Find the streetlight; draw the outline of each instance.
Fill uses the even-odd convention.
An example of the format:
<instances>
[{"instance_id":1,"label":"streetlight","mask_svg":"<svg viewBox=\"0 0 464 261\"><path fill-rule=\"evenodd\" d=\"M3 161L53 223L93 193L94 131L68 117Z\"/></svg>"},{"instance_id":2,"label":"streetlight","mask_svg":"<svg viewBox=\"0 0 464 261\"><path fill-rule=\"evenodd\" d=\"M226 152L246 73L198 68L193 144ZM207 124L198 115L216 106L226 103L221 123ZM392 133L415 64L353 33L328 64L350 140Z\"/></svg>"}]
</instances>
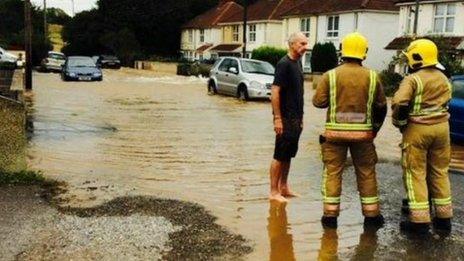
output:
<instances>
[{"instance_id":1,"label":"streetlight","mask_svg":"<svg viewBox=\"0 0 464 261\"><path fill-rule=\"evenodd\" d=\"M48 37L48 32L47 15L47 9L46 0L43 0L43 4L44 20L44 39L46 40Z\"/></svg>"},{"instance_id":2,"label":"streetlight","mask_svg":"<svg viewBox=\"0 0 464 261\"><path fill-rule=\"evenodd\" d=\"M72 10L73 18L75 15L75 9L74 4L74 0L71 0L72 4Z\"/></svg>"}]
</instances>

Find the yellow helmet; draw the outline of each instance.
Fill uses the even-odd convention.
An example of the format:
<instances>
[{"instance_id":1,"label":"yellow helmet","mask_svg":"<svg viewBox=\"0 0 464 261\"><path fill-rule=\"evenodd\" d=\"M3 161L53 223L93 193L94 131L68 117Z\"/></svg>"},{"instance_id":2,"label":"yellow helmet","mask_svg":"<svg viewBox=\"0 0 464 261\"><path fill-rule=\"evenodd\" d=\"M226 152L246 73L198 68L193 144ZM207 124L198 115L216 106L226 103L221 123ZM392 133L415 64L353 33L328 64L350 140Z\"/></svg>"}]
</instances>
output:
<instances>
[{"instance_id":1,"label":"yellow helmet","mask_svg":"<svg viewBox=\"0 0 464 261\"><path fill-rule=\"evenodd\" d=\"M345 36L342 41L341 46L342 58L353 58L363 60L365 60L367 56L368 47L368 43L366 38L361 34L357 32L353 33L351 33Z\"/></svg>"},{"instance_id":2,"label":"yellow helmet","mask_svg":"<svg viewBox=\"0 0 464 261\"><path fill-rule=\"evenodd\" d=\"M403 53L407 58L409 67L413 69L417 69L432 66L439 64L438 59L438 49L436 45L433 41L426 39L420 39L411 42L407 49Z\"/></svg>"}]
</instances>

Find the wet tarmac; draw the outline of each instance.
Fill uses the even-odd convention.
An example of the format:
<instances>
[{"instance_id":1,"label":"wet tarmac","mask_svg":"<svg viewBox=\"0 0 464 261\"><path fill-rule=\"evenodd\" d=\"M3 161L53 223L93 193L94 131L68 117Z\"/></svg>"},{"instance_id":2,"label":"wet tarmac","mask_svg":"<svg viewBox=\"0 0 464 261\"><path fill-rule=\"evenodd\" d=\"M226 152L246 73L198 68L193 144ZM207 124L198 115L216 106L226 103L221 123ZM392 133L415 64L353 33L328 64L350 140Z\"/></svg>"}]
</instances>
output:
<instances>
[{"instance_id":1,"label":"wet tarmac","mask_svg":"<svg viewBox=\"0 0 464 261\"><path fill-rule=\"evenodd\" d=\"M145 195L192 201L203 205L219 218L219 223L250 240L255 249L247 258L251 260L328 260L341 259L364 260L368 259L392 260L401 259L416 260L440 258L446 260L455 260L464 257L463 216L462 207L464 199L464 175L452 174L455 214L454 232L450 237L443 239L436 235L421 240L410 239L398 231L401 199L404 195L399 157L400 135L387 120L376 141L379 158L377 169L384 214L387 220L386 226L375 233L363 230L359 201L352 166L348 165L344 178L341 215L338 230L323 230L320 225L321 207L320 187L322 168L319 153L318 136L323 128L325 112L310 106L311 90L306 87L304 129L301 139L299 154L293 161L289 180L294 190L302 196L291 200L287 207L270 205L268 201L268 172L274 145L274 134L272 128L270 103L261 101L244 103L230 97L206 95L205 79L163 75L156 76L151 73L124 69L120 71L105 71L104 81L99 83L64 83L54 74L34 74L34 95L29 97L30 127L31 132L28 150L28 161L32 168L42 170L46 176L70 183L68 198L72 206L93 206L120 196ZM464 148L455 146L453 166L462 166Z\"/></svg>"}]
</instances>

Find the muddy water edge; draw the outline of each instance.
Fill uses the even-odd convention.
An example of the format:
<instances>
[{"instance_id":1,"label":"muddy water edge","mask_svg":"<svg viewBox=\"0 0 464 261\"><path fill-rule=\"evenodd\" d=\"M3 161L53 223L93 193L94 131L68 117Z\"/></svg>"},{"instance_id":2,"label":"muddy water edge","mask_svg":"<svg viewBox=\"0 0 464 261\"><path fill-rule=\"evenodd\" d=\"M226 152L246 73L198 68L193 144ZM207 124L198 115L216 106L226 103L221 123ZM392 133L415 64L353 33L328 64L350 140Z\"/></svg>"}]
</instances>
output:
<instances>
[{"instance_id":1,"label":"muddy water edge","mask_svg":"<svg viewBox=\"0 0 464 261\"><path fill-rule=\"evenodd\" d=\"M105 80L100 83L62 82L56 74L34 74L35 91L30 101L30 137L28 151L29 165L44 172L46 176L67 182L70 190L65 195L71 207L92 207L118 197L137 196L150 196L191 201L201 204L219 218L218 223L249 239L255 250L245 258L252 260L281 260L283 252L285 259L308 260L338 258L360 259L389 257L416 260L426 257L463 257L462 214L463 190L461 186L464 176L452 174L456 217L453 236L444 239L436 235L430 240L416 242L398 233L401 199L404 195L399 157L400 134L391 126L389 117L376 141L379 160L377 171L382 201L382 208L387 220L386 226L375 233L363 230L359 201L352 165L348 164L344 179L341 216L338 231L325 231L320 227L321 205L320 187L322 167L319 154L318 136L323 127L326 112L310 106L311 89L306 87L304 129L300 143L299 155L292 162L290 182L301 197L292 200L286 207L270 205L267 199L268 187L268 169L274 147L270 106L269 102L242 102L230 97L206 95L205 79L171 76L163 76L123 69L119 71L105 71ZM457 147L455 166L461 164L462 147Z\"/></svg>"}]
</instances>

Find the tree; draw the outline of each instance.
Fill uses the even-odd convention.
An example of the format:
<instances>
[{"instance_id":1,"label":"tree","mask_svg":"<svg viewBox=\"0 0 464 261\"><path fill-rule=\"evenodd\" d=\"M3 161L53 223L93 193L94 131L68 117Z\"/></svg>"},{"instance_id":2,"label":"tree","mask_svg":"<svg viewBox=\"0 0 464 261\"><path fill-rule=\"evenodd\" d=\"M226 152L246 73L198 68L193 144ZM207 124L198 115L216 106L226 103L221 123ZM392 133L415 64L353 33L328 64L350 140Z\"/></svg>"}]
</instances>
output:
<instances>
[{"instance_id":1,"label":"tree","mask_svg":"<svg viewBox=\"0 0 464 261\"><path fill-rule=\"evenodd\" d=\"M61 9L57 8L47 8L47 22L50 24L56 24L63 25L70 21L71 19L72 18Z\"/></svg>"},{"instance_id":2,"label":"tree","mask_svg":"<svg viewBox=\"0 0 464 261\"><path fill-rule=\"evenodd\" d=\"M0 16L1 20L0 25L0 38L1 36L0 44L6 48L14 47L23 48L24 44L24 2L20 0L0 0ZM43 11L34 5L31 10L32 22L33 26L32 41L33 50L32 55L32 61L34 65L38 65L42 59L52 47L48 39L44 38L43 17Z\"/></svg>"},{"instance_id":3,"label":"tree","mask_svg":"<svg viewBox=\"0 0 464 261\"><path fill-rule=\"evenodd\" d=\"M286 55L287 51L286 49L278 48L267 46L263 46L253 50L252 54L252 58L255 59L269 62L270 63L275 66L282 57Z\"/></svg>"},{"instance_id":4,"label":"tree","mask_svg":"<svg viewBox=\"0 0 464 261\"><path fill-rule=\"evenodd\" d=\"M163 56L177 56L180 46L181 26L191 19L216 5L219 0L98 0L96 9L77 14L71 21L64 26L63 35L66 45L63 51L67 54L73 54L92 55L106 53L113 53L118 56L127 58L136 56L147 57L154 55ZM128 53L127 46L132 46L136 48L136 52ZM130 38L120 38L125 35ZM117 44L112 42L117 40Z\"/></svg>"},{"instance_id":5,"label":"tree","mask_svg":"<svg viewBox=\"0 0 464 261\"><path fill-rule=\"evenodd\" d=\"M311 61L311 67L313 72L321 72L323 73L334 68L338 65L338 58L337 51L333 43L329 42L330 43L319 43L315 44L312 52Z\"/></svg>"}]
</instances>

